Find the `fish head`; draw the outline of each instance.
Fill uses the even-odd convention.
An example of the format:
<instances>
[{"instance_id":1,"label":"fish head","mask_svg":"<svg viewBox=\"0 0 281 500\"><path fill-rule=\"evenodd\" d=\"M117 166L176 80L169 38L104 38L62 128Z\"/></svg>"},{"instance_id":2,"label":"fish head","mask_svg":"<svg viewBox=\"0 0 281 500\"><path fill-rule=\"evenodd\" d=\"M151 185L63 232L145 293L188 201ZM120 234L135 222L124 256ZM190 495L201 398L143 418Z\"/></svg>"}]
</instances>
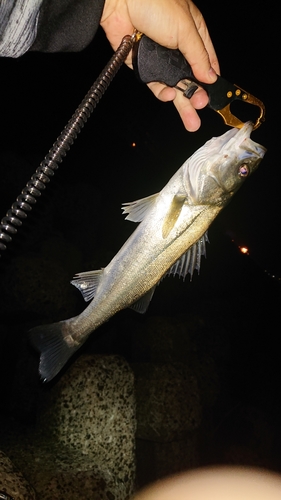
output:
<instances>
[{"instance_id":1,"label":"fish head","mask_svg":"<svg viewBox=\"0 0 281 500\"><path fill-rule=\"evenodd\" d=\"M186 190L190 195L192 204L213 204L219 206L224 206L250 175L256 170L266 151L264 147L249 138L254 126L251 122L247 122L241 129L231 129L221 136L211 139L190 158L184 166L184 179Z\"/></svg>"}]
</instances>

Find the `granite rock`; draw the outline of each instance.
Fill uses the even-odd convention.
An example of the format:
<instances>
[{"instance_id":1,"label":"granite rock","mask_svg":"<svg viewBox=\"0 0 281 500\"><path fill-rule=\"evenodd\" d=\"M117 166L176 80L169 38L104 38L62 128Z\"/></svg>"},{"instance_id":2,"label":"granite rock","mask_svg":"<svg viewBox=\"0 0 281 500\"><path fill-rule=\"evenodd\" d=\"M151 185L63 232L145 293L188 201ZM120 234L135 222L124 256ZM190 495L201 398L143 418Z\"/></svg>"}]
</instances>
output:
<instances>
[{"instance_id":1,"label":"granite rock","mask_svg":"<svg viewBox=\"0 0 281 500\"><path fill-rule=\"evenodd\" d=\"M200 455L199 450L200 434L197 430L192 432L185 438L177 441L165 442L137 439L137 444L138 484L140 487L146 485L166 476L200 466Z\"/></svg>"},{"instance_id":2,"label":"granite rock","mask_svg":"<svg viewBox=\"0 0 281 500\"><path fill-rule=\"evenodd\" d=\"M23 475L14 465L11 461L4 453L0 451L0 498L14 499L19 500L36 500L35 492L31 485L28 482Z\"/></svg>"},{"instance_id":3,"label":"granite rock","mask_svg":"<svg viewBox=\"0 0 281 500\"><path fill-rule=\"evenodd\" d=\"M156 364L148 363L139 363L133 365L136 381L137 415L137 437L143 439L162 442L177 441L175 440L184 439L193 431L198 428L201 422L201 404L197 381L186 365L182 363L160 363Z\"/></svg>"},{"instance_id":4,"label":"granite rock","mask_svg":"<svg viewBox=\"0 0 281 500\"><path fill-rule=\"evenodd\" d=\"M136 427L134 385L133 373L128 364L119 356L87 355L79 357L68 369L55 384L44 387L38 403L38 416L35 429L20 433L12 432L5 442L4 450L34 487L41 500L78 500L124 500L130 497L135 488L135 433Z\"/></svg>"}]
</instances>

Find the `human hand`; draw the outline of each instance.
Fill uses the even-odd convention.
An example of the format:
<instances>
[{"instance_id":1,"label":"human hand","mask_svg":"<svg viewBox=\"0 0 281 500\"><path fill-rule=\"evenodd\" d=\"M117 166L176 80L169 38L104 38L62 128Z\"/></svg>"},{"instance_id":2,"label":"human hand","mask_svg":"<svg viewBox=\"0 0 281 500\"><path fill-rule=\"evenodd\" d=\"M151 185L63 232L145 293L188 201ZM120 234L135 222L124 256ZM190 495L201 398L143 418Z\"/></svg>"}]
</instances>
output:
<instances>
[{"instance_id":1,"label":"human hand","mask_svg":"<svg viewBox=\"0 0 281 500\"><path fill-rule=\"evenodd\" d=\"M132 34L135 29L145 34L159 44L172 49L179 49L188 61L196 78L204 83L213 83L216 79L216 74L219 74L219 65L213 45L205 22L201 13L191 0L105 0L104 8L101 23L106 35L114 50L120 45L122 39L125 35ZM200 126L201 122L196 110L205 107L208 102L208 96L202 88L198 89L190 100L183 96L182 92L158 82L153 82L148 85L158 99L164 102L173 101L187 130L196 131ZM130 54L126 62L132 69L132 59Z\"/></svg>"}]
</instances>

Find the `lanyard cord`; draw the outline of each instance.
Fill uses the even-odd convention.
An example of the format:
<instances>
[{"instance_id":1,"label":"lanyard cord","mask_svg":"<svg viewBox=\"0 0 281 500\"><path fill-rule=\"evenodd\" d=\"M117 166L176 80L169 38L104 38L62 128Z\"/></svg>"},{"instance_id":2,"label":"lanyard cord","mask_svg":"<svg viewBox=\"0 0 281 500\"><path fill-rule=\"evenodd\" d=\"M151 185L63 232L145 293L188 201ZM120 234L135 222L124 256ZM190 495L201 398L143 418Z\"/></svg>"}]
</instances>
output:
<instances>
[{"instance_id":1,"label":"lanyard cord","mask_svg":"<svg viewBox=\"0 0 281 500\"><path fill-rule=\"evenodd\" d=\"M94 83L78 107L37 169L20 194L2 219L0 225L0 253L7 249L6 245L12 241L12 236L16 234L23 221L27 217L27 213L31 211L33 206L37 201L37 199L50 181L59 165L93 111L127 57L133 45L136 35L135 33L131 36L127 35L123 39L120 45L108 63Z\"/></svg>"}]
</instances>

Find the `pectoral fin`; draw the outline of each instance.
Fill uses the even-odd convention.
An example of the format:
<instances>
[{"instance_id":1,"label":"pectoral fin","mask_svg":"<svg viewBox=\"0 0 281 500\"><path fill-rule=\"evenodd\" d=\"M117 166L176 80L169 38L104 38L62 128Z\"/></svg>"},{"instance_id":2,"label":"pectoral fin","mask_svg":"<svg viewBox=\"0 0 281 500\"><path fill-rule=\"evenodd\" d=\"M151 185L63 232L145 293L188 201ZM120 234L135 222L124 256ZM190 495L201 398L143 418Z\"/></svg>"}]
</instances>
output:
<instances>
[{"instance_id":1,"label":"pectoral fin","mask_svg":"<svg viewBox=\"0 0 281 500\"><path fill-rule=\"evenodd\" d=\"M179 194L175 195L171 203L168 211L165 217L162 228L162 236L165 240L170 233L177 221L180 215L183 205L184 204L186 200L186 196L184 195L177 195Z\"/></svg>"}]
</instances>

